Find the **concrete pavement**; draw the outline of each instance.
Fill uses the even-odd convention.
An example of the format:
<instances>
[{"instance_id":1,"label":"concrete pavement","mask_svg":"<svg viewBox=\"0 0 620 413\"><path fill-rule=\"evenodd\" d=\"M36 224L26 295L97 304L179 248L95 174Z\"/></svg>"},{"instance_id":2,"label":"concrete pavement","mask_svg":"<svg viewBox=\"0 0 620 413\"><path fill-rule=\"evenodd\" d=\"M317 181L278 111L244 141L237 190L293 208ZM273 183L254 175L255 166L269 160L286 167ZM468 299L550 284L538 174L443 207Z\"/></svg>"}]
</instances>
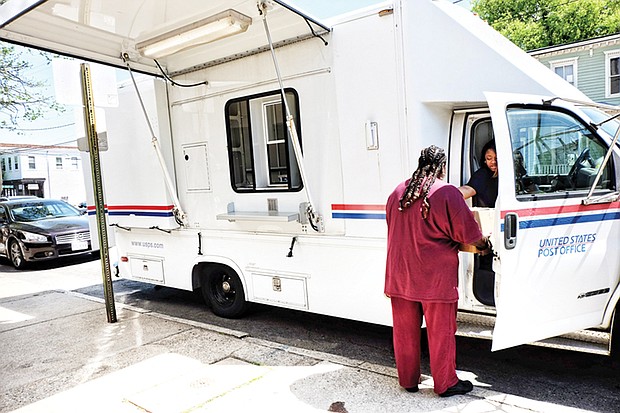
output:
<instances>
[{"instance_id":1,"label":"concrete pavement","mask_svg":"<svg viewBox=\"0 0 620 413\"><path fill-rule=\"evenodd\" d=\"M305 350L255 338L243 332L224 329L212 325L175 318L116 303L118 322L111 324L106 322L105 306L102 300L67 290L46 289L46 285L0 274L0 412L263 412L463 412L573 412L584 411L495 392L470 374L460 372L460 378L472 380L476 386L471 394L444 399L433 394L431 377L426 377L419 393L409 394L398 386L395 369L323 353ZM53 271L80 271L73 267L64 267ZM70 289L81 287L68 283Z\"/></svg>"}]
</instances>

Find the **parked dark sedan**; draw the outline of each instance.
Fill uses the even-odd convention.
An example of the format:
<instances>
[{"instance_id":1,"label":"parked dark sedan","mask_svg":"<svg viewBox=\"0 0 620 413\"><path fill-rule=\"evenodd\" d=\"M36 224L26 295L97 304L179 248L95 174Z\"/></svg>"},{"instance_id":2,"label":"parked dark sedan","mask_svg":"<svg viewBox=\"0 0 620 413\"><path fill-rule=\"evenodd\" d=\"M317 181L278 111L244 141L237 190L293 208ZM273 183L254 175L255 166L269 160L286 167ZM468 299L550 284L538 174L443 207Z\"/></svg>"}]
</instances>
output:
<instances>
[{"instance_id":1,"label":"parked dark sedan","mask_svg":"<svg viewBox=\"0 0 620 413\"><path fill-rule=\"evenodd\" d=\"M28 262L48 260L68 256L88 253L92 252L90 232L87 216L83 215L76 208L64 201L38 198L39 199L25 199L0 202L0 254L9 258L15 268L22 269Z\"/></svg>"}]
</instances>

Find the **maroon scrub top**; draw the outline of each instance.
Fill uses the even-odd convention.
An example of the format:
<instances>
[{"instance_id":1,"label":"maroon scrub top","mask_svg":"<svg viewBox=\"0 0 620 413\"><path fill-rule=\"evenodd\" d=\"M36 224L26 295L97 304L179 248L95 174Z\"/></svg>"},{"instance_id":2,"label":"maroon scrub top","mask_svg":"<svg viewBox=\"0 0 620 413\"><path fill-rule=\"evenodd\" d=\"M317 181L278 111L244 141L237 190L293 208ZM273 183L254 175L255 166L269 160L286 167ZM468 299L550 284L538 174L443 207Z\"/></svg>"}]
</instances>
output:
<instances>
[{"instance_id":1,"label":"maroon scrub top","mask_svg":"<svg viewBox=\"0 0 620 413\"><path fill-rule=\"evenodd\" d=\"M409 208L399 211L399 201L403 194L409 181L402 182L389 197L386 207L386 218L388 227L386 275L385 282L385 294L391 297L396 297L412 301L453 302L458 300L458 252L460 243L471 244L481 239L483 235L471 211L465 202L462 193L454 186L437 179L429 191L429 199L430 208L427 219L422 218L421 210L422 200L418 199Z\"/></svg>"}]
</instances>

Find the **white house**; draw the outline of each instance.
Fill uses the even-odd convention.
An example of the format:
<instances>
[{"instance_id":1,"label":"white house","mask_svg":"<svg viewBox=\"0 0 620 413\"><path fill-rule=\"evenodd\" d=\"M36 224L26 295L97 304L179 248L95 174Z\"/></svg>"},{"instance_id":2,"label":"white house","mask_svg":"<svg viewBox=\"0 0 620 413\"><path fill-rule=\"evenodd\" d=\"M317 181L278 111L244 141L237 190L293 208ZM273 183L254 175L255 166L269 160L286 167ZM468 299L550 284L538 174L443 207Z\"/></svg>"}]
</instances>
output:
<instances>
[{"instance_id":1,"label":"white house","mask_svg":"<svg viewBox=\"0 0 620 413\"><path fill-rule=\"evenodd\" d=\"M62 199L72 204L76 205L86 200L82 163L77 147L71 146L45 146L26 144L0 143L0 164L3 178L2 191L2 196L27 195L33 195L46 198Z\"/></svg>"}]
</instances>

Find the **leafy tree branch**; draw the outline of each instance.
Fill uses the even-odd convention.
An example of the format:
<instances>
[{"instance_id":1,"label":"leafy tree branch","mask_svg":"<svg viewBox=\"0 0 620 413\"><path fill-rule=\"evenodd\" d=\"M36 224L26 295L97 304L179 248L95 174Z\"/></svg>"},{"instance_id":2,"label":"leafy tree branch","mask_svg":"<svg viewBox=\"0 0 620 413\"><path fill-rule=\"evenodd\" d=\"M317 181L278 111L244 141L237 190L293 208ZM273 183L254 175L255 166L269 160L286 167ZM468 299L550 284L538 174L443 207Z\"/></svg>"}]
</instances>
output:
<instances>
[{"instance_id":1,"label":"leafy tree branch","mask_svg":"<svg viewBox=\"0 0 620 413\"><path fill-rule=\"evenodd\" d=\"M480 17L522 49L529 50L556 45L565 44L596 37L620 33L620 0L473 0L472 10L477 13Z\"/></svg>"},{"instance_id":2,"label":"leafy tree branch","mask_svg":"<svg viewBox=\"0 0 620 413\"><path fill-rule=\"evenodd\" d=\"M31 52L0 41L0 113L5 116L0 122L0 129L16 130L19 121L32 121L51 111L61 112L65 109L54 101L54 97L45 95L45 82L34 79L30 73L32 65L24 54ZM49 63L49 56L44 55Z\"/></svg>"}]
</instances>

